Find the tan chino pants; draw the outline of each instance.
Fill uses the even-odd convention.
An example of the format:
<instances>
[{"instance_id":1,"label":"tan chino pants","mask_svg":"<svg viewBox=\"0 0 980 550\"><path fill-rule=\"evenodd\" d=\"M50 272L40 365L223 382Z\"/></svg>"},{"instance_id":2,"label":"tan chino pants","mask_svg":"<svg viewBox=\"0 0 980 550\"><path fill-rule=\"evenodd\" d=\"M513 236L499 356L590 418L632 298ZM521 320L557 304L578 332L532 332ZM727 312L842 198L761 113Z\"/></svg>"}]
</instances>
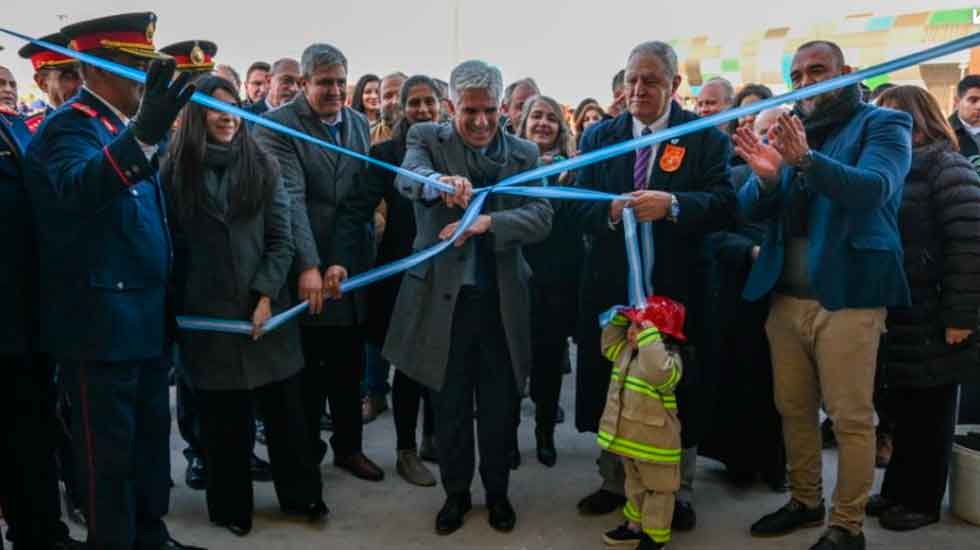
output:
<instances>
[{"instance_id":1,"label":"tan chino pants","mask_svg":"<svg viewBox=\"0 0 980 550\"><path fill-rule=\"evenodd\" d=\"M789 468L789 477L793 498L811 508L820 505L823 498L822 483L821 436L819 426L819 409L822 401L833 423L839 450L837 485L832 500L830 523L855 533L861 530L865 514L864 509L874 480L875 446L873 392L877 352L886 317L885 308L827 311L816 301L775 294L765 329L771 346L776 407L781 414Z\"/></svg>"}]
</instances>

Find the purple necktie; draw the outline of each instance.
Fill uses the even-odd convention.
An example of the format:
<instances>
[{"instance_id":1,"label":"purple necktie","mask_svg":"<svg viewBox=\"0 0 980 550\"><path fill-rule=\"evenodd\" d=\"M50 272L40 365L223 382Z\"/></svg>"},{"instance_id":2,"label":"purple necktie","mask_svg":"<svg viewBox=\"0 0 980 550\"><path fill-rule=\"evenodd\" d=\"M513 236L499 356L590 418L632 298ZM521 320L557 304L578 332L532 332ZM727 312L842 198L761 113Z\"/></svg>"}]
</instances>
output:
<instances>
[{"instance_id":1,"label":"purple necktie","mask_svg":"<svg viewBox=\"0 0 980 550\"><path fill-rule=\"evenodd\" d=\"M648 168L651 160L652 149L649 145L636 151L636 157L634 165L634 190L641 190L646 189ZM646 136L651 133L650 128L644 128L641 135Z\"/></svg>"}]
</instances>

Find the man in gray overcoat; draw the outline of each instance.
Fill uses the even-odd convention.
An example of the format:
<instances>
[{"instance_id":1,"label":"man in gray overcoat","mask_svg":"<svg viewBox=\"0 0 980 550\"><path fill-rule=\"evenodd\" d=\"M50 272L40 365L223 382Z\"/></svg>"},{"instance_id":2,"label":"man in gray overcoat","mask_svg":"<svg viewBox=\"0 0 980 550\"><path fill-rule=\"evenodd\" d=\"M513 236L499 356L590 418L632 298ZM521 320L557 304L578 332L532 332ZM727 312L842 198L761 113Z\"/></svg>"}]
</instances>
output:
<instances>
[{"instance_id":1,"label":"man in gray overcoat","mask_svg":"<svg viewBox=\"0 0 980 550\"><path fill-rule=\"evenodd\" d=\"M297 299L310 301L310 313L301 320L301 336L305 365L303 377L306 420L319 461L326 454L326 447L319 435L320 418L329 397L335 432L331 439L335 464L362 479L381 481L384 472L363 454L360 397L360 382L363 371L364 344L363 325L366 319L367 308L364 296L356 293L325 305L322 271L336 262L336 214L338 205L366 176L366 163L264 127L255 127L255 139L279 160L284 184L292 199L292 227L296 253L293 267L298 276ZM368 122L362 114L344 106L346 96L347 60L339 50L327 44L313 44L305 49L301 57L302 91L294 100L268 112L264 116L291 128L366 155L369 147ZM356 251L350 270L355 273L370 268L374 259L374 233L370 223L365 223L364 230L351 248Z\"/></svg>"},{"instance_id":2,"label":"man in gray overcoat","mask_svg":"<svg viewBox=\"0 0 980 550\"><path fill-rule=\"evenodd\" d=\"M474 472L473 394L477 402L481 478L485 487L491 527L505 532L512 529L517 518L507 496L509 477L509 452L513 443L517 399L531 362L528 280L531 274L521 246L545 239L551 229L552 208L547 200L494 195L483 206L483 212L446 252L408 271L402 283L383 353L397 368L434 390L441 476L447 499L436 520L436 531L446 535L458 529L471 505L470 486ZM498 126L502 81L500 70L481 61L466 61L452 70L450 90L455 109L451 122L417 124L409 130L404 168L425 176L437 178L457 189L454 194L444 194L399 175L395 183L401 192L415 201L417 236L413 247L419 250L451 237L475 188L489 186L509 176L536 167L538 154L536 145L505 133Z\"/></svg>"}]
</instances>

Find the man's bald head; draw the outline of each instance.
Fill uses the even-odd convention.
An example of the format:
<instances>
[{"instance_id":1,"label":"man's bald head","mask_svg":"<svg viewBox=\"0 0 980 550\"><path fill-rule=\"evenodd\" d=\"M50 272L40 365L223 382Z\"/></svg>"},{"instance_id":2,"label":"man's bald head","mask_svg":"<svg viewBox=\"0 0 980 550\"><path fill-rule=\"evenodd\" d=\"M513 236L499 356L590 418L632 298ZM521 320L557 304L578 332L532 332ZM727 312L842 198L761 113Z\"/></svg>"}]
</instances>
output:
<instances>
[{"instance_id":1,"label":"man's bald head","mask_svg":"<svg viewBox=\"0 0 980 550\"><path fill-rule=\"evenodd\" d=\"M12 109L16 110L17 104L17 82L12 72L6 66L0 66L0 105Z\"/></svg>"}]
</instances>

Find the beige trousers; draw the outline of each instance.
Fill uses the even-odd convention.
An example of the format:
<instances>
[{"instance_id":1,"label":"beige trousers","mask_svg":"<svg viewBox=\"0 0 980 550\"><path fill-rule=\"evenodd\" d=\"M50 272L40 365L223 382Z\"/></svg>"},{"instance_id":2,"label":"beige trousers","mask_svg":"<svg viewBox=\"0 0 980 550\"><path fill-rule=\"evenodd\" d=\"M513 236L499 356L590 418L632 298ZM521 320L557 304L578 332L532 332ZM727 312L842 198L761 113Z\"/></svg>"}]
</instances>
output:
<instances>
[{"instance_id":1,"label":"beige trousers","mask_svg":"<svg viewBox=\"0 0 980 550\"><path fill-rule=\"evenodd\" d=\"M622 457L622 462L625 474L625 486L627 501L623 511L627 519L640 525L645 533L656 542L665 543L669 541L671 536L671 526L676 492L680 486L680 469L678 464L660 464L643 462L628 458Z\"/></svg>"},{"instance_id":2,"label":"beige trousers","mask_svg":"<svg viewBox=\"0 0 980 550\"><path fill-rule=\"evenodd\" d=\"M776 294L773 298L766 329L770 344L774 374L775 403L781 415L789 468L789 478L793 498L810 507L821 505L823 499L822 480L822 445L819 424L819 412L822 401L833 423L839 450L837 484L833 496L830 523L855 533L861 530L865 514L864 509L874 480L875 444L873 393L876 359L880 338L884 330L886 313L885 308L828 311L815 301Z\"/></svg>"}]
</instances>

